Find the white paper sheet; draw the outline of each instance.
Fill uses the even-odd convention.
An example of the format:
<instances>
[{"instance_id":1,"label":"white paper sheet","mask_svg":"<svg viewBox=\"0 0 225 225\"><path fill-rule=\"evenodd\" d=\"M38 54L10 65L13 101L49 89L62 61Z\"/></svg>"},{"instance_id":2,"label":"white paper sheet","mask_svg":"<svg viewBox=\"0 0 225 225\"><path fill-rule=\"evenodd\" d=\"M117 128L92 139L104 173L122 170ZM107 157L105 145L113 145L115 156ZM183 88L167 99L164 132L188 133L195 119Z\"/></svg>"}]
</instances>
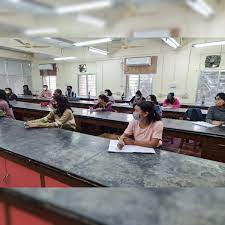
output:
<instances>
[{"instance_id":1,"label":"white paper sheet","mask_svg":"<svg viewBox=\"0 0 225 225\"><path fill-rule=\"evenodd\" d=\"M205 127L209 128L216 127L216 125L213 125L209 123L203 121L199 121L197 122L193 122L194 124Z\"/></svg>"},{"instance_id":2,"label":"white paper sheet","mask_svg":"<svg viewBox=\"0 0 225 225\"><path fill-rule=\"evenodd\" d=\"M111 140L109 146L108 152L125 153L146 153L155 154L155 150L152 148L143 147L132 145L125 145L123 149L121 150L120 151L117 147L118 141L116 140Z\"/></svg>"}]
</instances>

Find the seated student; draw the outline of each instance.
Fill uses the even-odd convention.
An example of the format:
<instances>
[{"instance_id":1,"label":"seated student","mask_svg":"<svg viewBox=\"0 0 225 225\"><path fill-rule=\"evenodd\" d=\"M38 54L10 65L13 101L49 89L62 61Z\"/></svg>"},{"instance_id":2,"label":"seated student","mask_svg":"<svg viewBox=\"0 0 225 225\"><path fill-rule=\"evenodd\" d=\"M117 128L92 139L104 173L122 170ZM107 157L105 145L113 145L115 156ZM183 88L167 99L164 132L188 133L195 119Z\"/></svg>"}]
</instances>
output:
<instances>
[{"instance_id":1,"label":"seated student","mask_svg":"<svg viewBox=\"0 0 225 225\"><path fill-rule=\"evenodd\" d=\"M10 101L15 100L17 100L17 95L13 93L11 88L5 88L5 92L8 100Z\"/></svg>"},{"instance_id":2,"label":"seated student","mask_svg":"<svg viewBox=\"0 0 225 225\"><path fill-rule=\"evenodd\" d=\"M56 96L62 96L62 90L60 89L56 89L53 94L54 98Z\"/></svg>"},{"instance_id":3,"label":"seated student","mask_svg":"<svg viewBox=\"0 0 225 225\"><path fill-rule=\"evenodd\" d=\"M100 95L99 95L98 99L98 103L89 109L91 109L93 111L113 111L112 106L112 102L110 102L108 97L103 94L102 94Z\"/></svg>"},{"instance_id":4,"label":"seated student","mask_svg":"<svg viewBox=\"0 0 225 225\"><path fill-rule=\"evenodd\" d=\"M212 124L215 125L219 126L225 124L225 93L218 93L215 98L215 106L210 107L207 114L206 119L207 122Z\"/></svg>"},{"instance_id":5,"label":"seated student","mask_svg":"<svg viewBox=\"0 0 225 225\"><path fill-rule=\"evenodd\" d=\"M68 100L63 96L54 96L55 104L53 104L54 110L50 112L47 116L41 119L30 121L29 121L25 124L27 128L52 128L50 127L60 128L68 130L72 130L72 131L76 130L76 125L75 121L74 116L70 107L69 104Z\"/></svg>"},{"instance_id":6,"label":"seated student","mask_svg":"<svg viewBox=\"0 0 225 225\"><path fill-rule=\"evenodd\" d=\"M125 144L126 145L136 145L146 147L151 147L153 148L160 147L162 144L163 122L162 124L161 118L154 108L154 104L151 102L145 101L140 103L135 106L135 110L133 114L134 120L130 122L127 128L124 133L120 138L120 141L118 145L118 148L122 149L121 143Z\"/></svg>"},{"instance_id":7,"label":"seated student","mask_svg":"<svg viewBox=\"0 0 225 225\"><path fill-rule=\"evenodd\" d=\"M181 105L179 100L177 100L179 99L174 97L174 93L170 93L167 95L167 99L165 99L163 103L163 107L179 108L180 108Z\"/></svg>"},{"instance_id":8,"label":"seated student","mask_svg":"<svg viewBox=\"0 0 225 225\"><path fill-rule=\"evenodd\" d=\"M104 94L108 97L110 102L114 103L115 101L113 95L112 97L112 93L110 89L106 89L104 92Z\"/></svg>"},{"instance_id":9,"label":"seated student","mask_svg":"<svg viewBox=\"0 0 225 225\"><path fill-rule=\"evenodd\" d=\"M67 86L67 90L65 94L66 97L73 98L75 94L74 93L72 90L72 86Z\"/></svg>"},{"instance_id":10,"label":"seated student","mask_svg":"<svg viewBox=\"0 0 225 225\"><path fill-rule=\"evenodd\" d=\"M50 104L52 107L55 103L56 102L54 98L57 96L62 96L62 92L61 89L56 89L53 94L53 98L50 100Z\"/></svg>"},{"instance_id":11,"label":"seated student","mask_svg":"<svg viewBox=\"0 0 225 225\"><path fill-rule=\"evenodd\" d=\"M146 97L146 101L149 101L153 103L154 104L154 108L159 115L162 116L162 109L157 100L157 99L155 95L150 95Z\"/></svg>"},{"instance_id":12,"label":"seated student","mask_svg":"<svg viewBox=\"0 0 225 225\"><path fill-rule=\"evenodd\" d=\"M9 104L5 91L0 89L0 107L1 115L14 119L14 115L13 113L12 106Z\"/></svg>"},{"instance_id":13,"label":"seated student","mask_svg":"<svg viewBox=\"0 0 225 225\"><path fill-rule=\"evenodd\" d=\"M38 96L40 97L47 98L51 98L52 96L52 92L49 90L47 85L43 85L43 89L40 95Z\"/></svg>"},{"instance_id":14,"label":"seated student","mask_svg":"<svg viewBox=\"0 0 225 225\"><path fill-rule=\"evenodd\" d=\"M142 95L141 91L139 90L138 90L135 95L130 101L130 104L134 105L137 104L142 103L140 102L145 101L145 99Z\"/></svg>"},{"instance_id":15,"label":"seated student","mask_svg":"<svg viewBox=\"0 0 225 225\"><path fill-rule=\"evenodd\" d=\"M23 85L23 94L25 95L29 95L27 96L32 95L32 92L30 90L28 85Z\"/></svg>"}]
</instances>

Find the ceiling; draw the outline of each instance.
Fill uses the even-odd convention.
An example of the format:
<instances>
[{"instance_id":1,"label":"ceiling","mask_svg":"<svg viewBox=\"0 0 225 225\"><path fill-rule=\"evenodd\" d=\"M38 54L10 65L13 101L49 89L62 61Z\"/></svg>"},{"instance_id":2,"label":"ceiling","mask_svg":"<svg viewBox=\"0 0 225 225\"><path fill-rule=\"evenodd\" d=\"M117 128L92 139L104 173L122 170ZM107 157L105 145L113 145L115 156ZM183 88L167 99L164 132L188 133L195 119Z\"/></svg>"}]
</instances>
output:
<instances>
[{"instance_id":1,"label":"ceiling","mask_svg":"<svg viewBox=\"0 0 225 225\"><path fill-rule=\"evenodd\" d=\"M134 38L135 31L167 31L171 32L176 29L176 33L179 37L194 38L199 37L210 38L225 37L225 29L220 28L224 26L225 20L225 1L221 0L204 0L215 10L215 15L207 18L197 13L186 4L186 0L83 0L0 0L0 45L5 47L22 51L34 53L51 57L66 54L70 52L80 51L79 49L71 44L76 42L104 37L113 37L114 41L111 43L98 45L99 48L109 51L113 53L121 49L121 46L128 45L135 45L142 46L142 40ZM83 11L82 10L63 14L57 13L57 9L67 5L69 9L74 7L86 5L97 1L100 2L107 1L111 3L105 7ZM31 45L48 46L48 48L25 48L14 39L18 39ZM41 29L50 29L51 31L34 35L27 34L26 31L31 30L39 30ZM46 39L46 37L51 37L51 39Z\"/></svg>"}]
</instances>

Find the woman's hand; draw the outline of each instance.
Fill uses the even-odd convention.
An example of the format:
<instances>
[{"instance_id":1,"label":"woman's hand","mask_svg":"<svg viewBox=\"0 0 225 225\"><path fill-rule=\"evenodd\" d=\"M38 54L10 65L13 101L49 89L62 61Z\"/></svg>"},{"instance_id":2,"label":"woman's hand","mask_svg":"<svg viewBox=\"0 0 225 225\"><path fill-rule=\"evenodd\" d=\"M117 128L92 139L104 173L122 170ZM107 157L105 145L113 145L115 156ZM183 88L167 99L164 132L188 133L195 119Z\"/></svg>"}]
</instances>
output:
<instances>
[{"instance_id":1,"label":"woman's hand","mask_svg":"<svg viewBox=\"0 0 225 225\"><path fill-rule=\"evenodd\" d=\"M224 124L224 122L222 121L212 121L212 124L218 126L220 126Z\"/></svg>"},{"instance_id":2,"label":"woman's hand","mask_svg":"<svg viewBox=\"0 0 225 225\"><path fill-rule=\"evenodd\" d=\"M37 125L31 121L29 121L26 123L26 127L29 128L33 128L37 127Z\"/></svg>"},{"instance_id":3,"label":"woman's hand","mask_svg":"<svg viewBox=\"0 0 225 225\"><path fill-rule=\"evenodd\" d=\"M133 139L129 138L124 138L123 140L126 146L127 145L134 145L134 141L135 142Z\"/></svg>"}]
</instances>

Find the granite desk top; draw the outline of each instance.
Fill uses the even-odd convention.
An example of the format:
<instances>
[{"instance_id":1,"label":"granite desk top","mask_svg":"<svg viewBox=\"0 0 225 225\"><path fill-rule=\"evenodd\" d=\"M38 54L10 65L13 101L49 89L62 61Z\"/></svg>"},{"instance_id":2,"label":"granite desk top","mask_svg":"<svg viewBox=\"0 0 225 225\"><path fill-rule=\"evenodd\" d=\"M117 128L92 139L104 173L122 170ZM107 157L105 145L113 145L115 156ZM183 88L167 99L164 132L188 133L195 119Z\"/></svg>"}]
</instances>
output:
<instances>
[{"instance_id":1,"label":"granite desk top","mask_svg":"<svg viewBox=\"0 0 225 225\"><path fill-rule=\"evenodd\" d=\"M103 186L116 187L210 187L221 187L225 186L225 164L204 159L173 153L157 149L157 153L153 155L137 154L124 154L108 153L109 140L102 138L55 128L33 129L24 129L23 122L4 118L0 118L0 147L2 151L7 151L27 158L28 159L53 167L70 174L81 177L88 180L99 184Z\"/></svg>"},{"instance_id":2,"label":"granite desk top","mask_svg":"<svg viewBox=\"0 0 225 225\"><path fill-rule=\"evenodd\" d=\"M174 130L176 131L189 133L201 135L225 138L225 127L218 127L208 128L201 126L197 125L190 121L182 120L171 119L163 118L162 120L164 124L164 128L168 130ZM74 112L75 117L82 117L86 118L87 117L91 119L110 121L128 124L133 118L132 114L119 113L113 112L92 112L88 109L76 108L72 108ZM38 104L14 101L10 103L12 104L12 106L16 108L20 108L32 110L45 111L50 111L50 107L42 107Z\"/></svg>"},{"instance_id":3,"label":"granite desk top","mask_svg":"<svg viewBox=\"0 0 225 225\"><path fill-rule=\"evenodd\" d=\"M40 206L50 208L54 211L61 212L71 216L75 216L101 225L180 225L220 225L224 224L225 218L225 189L204 189L200 188L188 189L153 189L131 188L100 188L102 189L88 188L83 189L77 188L75 189L25 189L1 190L0 194L11 195L18 199L28 199L36 203Z\"/></svg>"}]
</instances>

